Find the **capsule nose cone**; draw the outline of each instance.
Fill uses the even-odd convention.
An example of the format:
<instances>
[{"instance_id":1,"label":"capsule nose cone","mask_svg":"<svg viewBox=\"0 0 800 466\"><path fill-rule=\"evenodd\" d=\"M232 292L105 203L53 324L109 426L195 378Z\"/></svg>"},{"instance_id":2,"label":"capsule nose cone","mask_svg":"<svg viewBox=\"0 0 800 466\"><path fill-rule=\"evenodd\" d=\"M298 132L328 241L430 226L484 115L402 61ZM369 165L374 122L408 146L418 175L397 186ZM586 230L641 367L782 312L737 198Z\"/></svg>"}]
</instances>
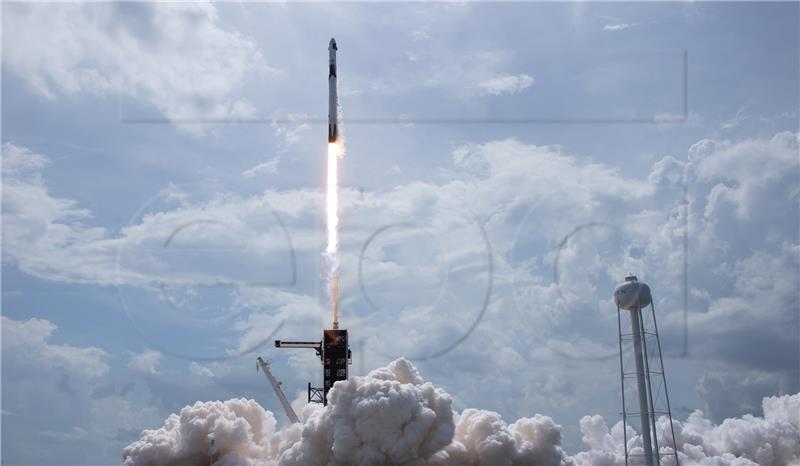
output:
<instances>
[{"instance_id":1,"label":"capsule nose cone","mask_svg":"<svg viewBox=\"0 0 800 466\"><path fill-rule=\"evenodd\" d=\"M329 43L329 50L338 50L335 39L333 38L332 37Z\"/></svg>"}]
</instances>

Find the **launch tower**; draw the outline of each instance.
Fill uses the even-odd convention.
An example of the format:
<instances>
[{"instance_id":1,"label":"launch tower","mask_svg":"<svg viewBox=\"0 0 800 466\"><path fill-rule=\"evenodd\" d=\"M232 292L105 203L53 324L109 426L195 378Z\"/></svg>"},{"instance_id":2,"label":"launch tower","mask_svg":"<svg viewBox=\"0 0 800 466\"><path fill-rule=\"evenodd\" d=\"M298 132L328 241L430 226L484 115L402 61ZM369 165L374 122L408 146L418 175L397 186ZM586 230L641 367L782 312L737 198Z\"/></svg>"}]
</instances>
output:
<instances>
[{"instance_id":1,"label":"launch tower","mask_svg":"<svg viewBox=\"0 0 800 466\"><path fill-rule=\"evenodd\" d=\"M279 348L313 348L321 360L323 368L323 388L313 387L309 381L308 385L308 402L317 402L327 406L327 395L330 389L336 381L348 380L348 367L352 360L351 352L348 342L348 331L344 329L325 329L321 341L289 341L275 340L275 346Z\"/></svg>"}]
</instances>

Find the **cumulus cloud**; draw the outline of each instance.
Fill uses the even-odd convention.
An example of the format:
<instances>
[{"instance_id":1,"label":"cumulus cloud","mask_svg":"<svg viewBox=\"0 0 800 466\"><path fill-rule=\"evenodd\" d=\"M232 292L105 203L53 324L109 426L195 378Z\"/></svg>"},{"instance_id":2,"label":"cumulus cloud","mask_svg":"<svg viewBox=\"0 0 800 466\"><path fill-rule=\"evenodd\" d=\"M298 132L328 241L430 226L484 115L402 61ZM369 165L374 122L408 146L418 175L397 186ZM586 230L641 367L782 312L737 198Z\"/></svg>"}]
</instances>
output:
<instances>
[{"instance_id":1,"label":"cumulus cloud","mask_svg":"<svg viewBox=\"0 0 800 466\"><path fill-rule=\"evenodd\" d=\"M209 368L201 365L193 361L190 365L190 373L197 376L204 377L213 377L214 375L213 371Z\"/></svg>"},{"instance_id":2,"label":"cumulus cloud","mask_svg":"<svg viewBox=\"0 0 800 466\"><path fill-rule=\"evenodd\" d=\"M345 224L342 267L363 271L363 285L373 302L353 301L353 305L377 306L392 312L371 316L363 331L376 334L396 322L384 316L398 316L411 328L426 329L393 342L401 347L386 349L395 355L418 351L433 352L434 334L452 342L472 321L454 316L475 315L487 282L486 246L480 227L484 228L491 243L498 296L510 290L511 298L495 302L499 313L518 310L523 318L537 321L528 331L543 335L566 327L573 338L559 341L563 353L613 345L596 337L609 321L603 313L585 314L586 307L602 307L615 280L632 270L655 271L648 280L663 299L664 329L667 334L679 331L680 322L673 313L680 307L683 220L681 187L685 179L690 185L689 221L693 295L706 296L704 304L690 317L693 327L711 337L697 342L695 348L733 361L787 367L789 363L767 356L778 342L785 349L796 348L796 338L787 333L791 326L753 329L741 323L770 314L788 322L796 289L796 222L788 222L786 215L796 215L796 133L779 133L770 138L735 141L703 140L690 147L686 163L669 155L654 163L649 177L627 178L614 167L570 154L563 146L535 146L511 139L461 145L452 154L453 165L439 182L412 182L378 194L342 188L342 209L360 221ZM296 259L313 268L319 251L319 230L314 223L323 204L320 192L312 190L267 191L262 195L245 197L229 194L198 201L167 194L164 201L117 234L88 225L92 214L73 201L49 195L42 173L48 159L23 147L4 144L3 254L27 273L50 280L154 287L176 308L199 309L203 294L179 293L181 284L251 283L269 273L277 284L291 281L289 245L272 209L290 232ZM230 307L258 312L237 320L233 329L241 335L240 350L261 341L276 324L273 317L320 310L309 287L293 292L248 291L233 286L233 297L251 300L247 307L232 302ZM763 336L765 352L725 357L736 333ZM570 231L587 222L626 225L624 231L598 227L583 229L564 244L558 256L560 280L572 286L560 289L552 282L554 252ZM392 228L372 241L362 257L361 246L383 226L402 224L410 218L423 227ZM355 275L342 276L344 289L358 289ZM170 251L165 251L165 238L172 238ZM200 254L179 254L199 247ZM460 242L442 241L456 236Z\"/></svg>"},{"instance_id":3,"label":"cumulus cloud","mask_svg":"<svg viewBox=\"0 0 800 466\"><path fill-rule=\"evenodd\" d=\"M255 109L244 100L235 97L236 91L251 73L264 73L268 68L254 41L222 26L215 6L207 2L179 3L167 5L140 3L74 4L43 5L39 4L11 4L4 12L4 32L14 43L15 47L4 47L4 64L41 95L53 98L60 94L84 92L100 95L119 93L145 101L170 120L235 118L251 116Z\"/></svg>"},{"instance_id":4,"label":"cumulus cloud","mask_svg":"<svg viewBox=\"0 0 800 466\"><path fill-rule=\"evenodd\" d=\"M781 181L785 182L797 165L798 143L798 133L781 132L768 139L750 139L734 142L725 140L719 141L705 139L694 144L690 149L691 162L696 166L695 173L701 182L714 183L706 211L707 218L723 214L724 204L728 203L734 207L738 216L743 219L747 219L753 209L765 200L763 194L767 193L778 195L776 200L797 200L797 192L790 190L782 192L772 192L775 183Z\"/></svg>"},{"instance_id":5,"label":"cumulus cloud","mask_svg":"<svg viewBox=\"0 0 800 466\"><path fill-rule=\"evenodd\" d=\"M797 316L800 252L797 242L798 206L798 134L780 131L771 137L736 141L704 139L692 145L688 152L689 212L690 274L695 295L704 297L694 301L698 310L689 315L690 329L705 338L693 340L693 350L748 369L773 371L780 370L790 371L796 381L798 366ZM749 351L741 346L741 341L748 341ZM665 327L669 329L674 323L667 319ZM750 322L773 323L753 326Z\"/></svg>"},{"instance_id":6,"label":"cumulus cloud","mask_svg":"<svg viewBox=\"0 0 800 466\"><path fill-rule=\"evenodd\" d=\"M158 373L158 366L162 358L162 354L160 352L153 350L146 350L142 352L131 356L129 362L128 367L132 370L149 374L154 374Z\"/></svg>"},{"instance_id":7,"label":"cumulus cloud","mask_svg":"<svg viewBox=\"0 0 800 466\"><path fill-rule=\"evenodd\" d=\"M5 142L2 147L2 166L3 250L3 255L21 260L23 254L30 258L31 267L36 267L36 263L41 264L45 257L39 255L37 244L46 249L55 250L75 242L89 242L102 237L104 230L100 228L85 228L81 222L91 217L90 211L78 207L76 201L50 196L40 171L50 162L45 156L31 152L26 148Z\"/></svg>"},{"instance_id":8,"label":"cumulus cloud","mask_svg":"<svg viewBox=\"0 0 800 466\"><path fill-rule=\"evenodd\" d=\"M109 367L106 362L107 354L104 350L96 347L79 347L62 344L52 344L48 341L57 328L54 324L47 320L34 318L22 321L2 316L2 339L3 361L5 365L29 367L33 366L41 368L55 368L62 369L71 374L76 374L87 377L98 377L107 374Z\"/></svg>"},{"instance_id":9,"label":"cumulus cloud","mask_svg":"<svg viewBox=\"0 0 800 466\"><path fill-rule=\"evenodd\" d=\"M767 138L699 141L686 155L664 156L652 166L649 176L629 176L612 166L579 156L562 146L539 146L509 139L457 146L452 153L452 164L433 181L416 181L379 193L341 189L342 209L353 222L343 222L342 268L342 289L358 290L362 284L373 303L357 292L343 296L348 322L363 335L395 335L401 321L404 336L364 342L367 368L383 357L434 355L466 333L479 314L490 274L486 241L490 241L493 298L474 337L457 348L473 362L471 369L493 375L493 385L459 383L458 396L466 402L492 398L492 407L508 414L554 402L566 407L598 398L597 391L584 386L564 365L564 358L613 354L617 329L608 290L627 272L642 270L656 295L664 341L677 341L683 328L681 295L684 221L688 220L690 251L690 352L727 365L733 375L743 368L797 375L796 296L798 275L796 133L779 133ZM157 205L132 224L113 233L87 225L92 215L73 201L49 195L45 181L46 159L18 146L5 145L3 157L15 162L4 166L3 256L28 274L56 281L146 286L166 277L173 283L212 283L248 279L289 264L281 230L269 209L272 205L290 232L300 270L315 270L320 248L321 193L306 189L271 191L252 197L225 194L197 201L190 196L170 196L171 204ZM279 322L299 316L307 322L323 315L310 276L293 291L244 287L232 290L230 308L244 313L225 326L231 337L218 352L245 351L264 341ZM209 261L177 261L179 250L163 255L164 240L187 223L170 245L175 247L247 245L239 255L229 248ZM524 372L523 360L548 369L526 379L536 389L520 396L520 382L507 374ZM317 374L318 360L291 356L296 374ZM499 362L482 348L482 341L502 341L510 346ZM463 383L467 376L454 368L439 367L446 376ZM682 180L689 182L688 219L683 214ZM784 392L795 392L797 376L785 377ZM607 384L615 383L613 371L598 371ZM557 249L561 285L553 281ZM174 306L181 305L169 286L165 289ZM378 232L362 257L361 246ZM756 325L752 322L778 322L782 325ZM187 294L187 303L204 302ZM360 266L364 276L360 284L356 272ZM221 222L196 224L197 219Z\"/></svg>"},{"instance_id":10,"label":"cumulus cloud","mask_svg":"<svg viewBox=\"0 0 800 466\"><path fill-rule=\"evenodd\" d=\"M785 393L790 385L790 374L783 374L776 372L738 369L729 371L714 371L704 374L700 379L697 386L697 392L705 402L705 413L713 422L720 422L725 418L737 416L743 413L754 413L760 410L763 398L775 393Z\"/></svg>"},{"instance_id":11,"label":"cumulus cloud","mask_svg":"<svg viewBox=\"0 0 800 466\"><path fill-rule=\"evenodd\" d=\"M44 464L70 463L79 464L108 463L119 456L119 451L143 428L163 420L163 415L148 397L133 394L136 378L126 377L125 386L117 390L106 388L114 373L110 367L114 355L99 347L56 342L65 338L63 331L52 322L44 319L14 319L4 315L1 324L3 395L3 421L5 426L13 426L4 431L4 458L26 458L11 461ZM3 312L11 312L4 307Z\"/></svg>"},{"instance_id":12,"label":"cumulus cloud","mask_svg":"<svg viewBox=\"0 0 800 466\"><path fill-rule=\"evenodd\" d=\"M478 85L482 90L484 94L493 95L516 94L533 85L535 79L531 76L526 74L519 74L517 75L502 75L491 78L481 82Z\"/></svg>"},{"instance_id":13,"label":"cumulus cloud","mask_svg":"<svg viewBox=\"0 0 800 466\"><path fill-rule=\"evenodd\" d=\"M285 266L288 244L280 239L284 235L273 215L272 207L291 231L294 250L316 254L318 232L314 227L315 215L320 214L322 195L318 190L267 191L263 195L244 197L224 193L208 201L193 202L170 191L164 194L164 202L147 211L138 222L121 229L118 235L81 222L91 218L91 212L80 208L75 201L50 195L40 171L47 158L20 146L5 144L3 158L14 162L9 170L4 169L4 253L24 271L40 278L60 281L111 284L150 284L161 279L180 283L190 281L209 283L235 280L225 274L236 270L257 271L263 276L263 263ZM451 235L473 219L464 205L471 205L482 215L499 217L492 222L503 228L502 235L513 231L515 218L506 215L540 197L548 201L540 207L561 214L560 222L571 227L576 219L588 215L594 207L585 201L595 198L639 198L648 193L647 184L632 179L619 184L619 171L601 164L586 164L555 146L532 146L510 139L458 147L454 153L455 166L443 183L418 182L407 184L385 193L358 193L351 189L342 189L343 210L365 222L347 225L347 234L357 246L381 227L410 217L422 224L431 224L437 236ZM155 256L164 252L167 237L173 249L226 247L225 255L215 256L214 270L203 270L192 263L167 262ZM344 261L352 260L357 249L343 251ZM479 237L477 242L458 246L482 249ZM456 259L464 254L453 251L450 257ZM496 205L508 206L498 211ZM580 180L578 187L571 181Z\"/></svg>"},{"instance_id":14,"label":"cumulus cloud","mask_svg":"<svg viewBox=\"0 0 800 466\"><path fill-rule=\"evenodd\" d=\"M239 283L248 279L255 282L254 274L235 275L244 270L254 271L257 262L274 264L275 282L290 282L289 243L266 198L261 196L246 199L223 195L209 203L194 206L172 189L166 189L158 199L167 211L149 211L135 224L124 228L115 236L104 228L91 226L92 212L77 206L75 201L51 195L40 170L48 163L48 157L7 142L3 146L3 256L28 274L44 279L65 282L165 287L165 297L178 304L192 296L169 294L178 285L185 283ZM304 192L282 205L284 216L293 209L318 209L318 192ZM211 277L200 270L192 260L198 254L216 264ZM270 280L269 272L259 271L259 280ZM166 262L155 256L170 254L174 258ZM303 246L301 235L294 235L294 244ZM265 241L270 236L279 240ZM252 260L252 267L244 265ZM253 221L252 228L245 225Z\"/></svg>"},{"instance_id":15,"label":"cumulus cloud","mask_svg":"<svg viewBox=\"0 0 800 466\"><path fill-rule=\"evenodd\" d=\"M365 377L358 377L336 384L330 392L328 407L308 405L304 413L305 422L277 430L274 416L252 400L230 400L223 402L198 402L169 417L161 429L143 431L140 439L123 449L123 461L126 466L153 464L244 464L321 466L326 465L491 465L571 465L560 446L560 427L546 416L525 417L508 426L497 413L470 409L458 415L451 410L451 395L422 379L417 369L405 359L398 359L385 367L374 370Z\"/></svg>"}]
</instances>

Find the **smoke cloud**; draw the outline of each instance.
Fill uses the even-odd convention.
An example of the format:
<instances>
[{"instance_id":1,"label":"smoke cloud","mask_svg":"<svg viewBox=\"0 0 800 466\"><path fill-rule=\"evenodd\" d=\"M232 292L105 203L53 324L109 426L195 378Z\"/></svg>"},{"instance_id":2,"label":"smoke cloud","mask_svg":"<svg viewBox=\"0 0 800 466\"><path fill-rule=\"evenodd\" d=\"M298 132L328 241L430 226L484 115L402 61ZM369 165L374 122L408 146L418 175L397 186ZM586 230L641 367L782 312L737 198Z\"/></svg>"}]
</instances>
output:
<instances>
[{"instance_id":1,"label":"smoke cloud","mask_svg":"<svg viewBox=\"0 0 800 466\"><path fill-rule=\"evenodd\" d=\"M748 415L733 419L727 419L715 426L699 409L695 411L684 421L674 421L675 438L680 464L684 466L700 465L729 466L790 466L800 464L800 394L764 398L762 402L764 417ZM578 466L595 466L624 465L623 433L621 421L609 430L602 416L583 416L580 422L584 442L592 448L588 451L579 453L573 458ZM664 445L672 445L672 436L667 418L661 417L657 423L658 440L662 454L672 452ZM642 454L641 439L628 425L629 452ZM674 456L670 455L662 464L675 465Z\"/></svg>"},{"instance_id":2,"label":"smoke cloud","mask_svg":"<svg viewBox=\"0 0 800 466\"><path fill-rule=\"evenodd\" d=\"M337 383L329 394L329 406L309 405L303 410L303 422L277 430L275 417L253 400L235 399L226 401L198 402L169 417L162 428L142 431L141 438L122 451L124 466L199 464L226 465L307 466L374 465L443 466L624 466L622 423L617 423L610 430L601 416L585 416L580 422L583 438L589 449L569 457L561 447L561 427L547 416L537 415L508 424L495 412L469 408L458 414L451 410L452 399L447 392L424 381L414 365L402 358L365 376ZM800 457L800 394L763 399L764 418L748 415L715 425L699 411L692 413L686 421L675 421L675 437L682 465L781 466L797 465ZM662 446L672 443L669 423L663 418L658 421L658 435L663 454L672 450ZM634 454L641 446L641 439L628 426L629 447ZM674 464L674 458L661 464Z\"/></svg>"},{"instance_id":3,"label":"smoke cloud","mask_svg":"<svg viewBox=\"0 0 800 466\"><path fill-rule=\"evenodd\" d=\"M272 413L264 410L255 400L233 399L225 401L199 402L183 408L179 415L170 415L160 429L143 431L139 440L124 448L122 453L124 465L162 465L167 466L212 464L217 465L244 465L277 464L269 460L277 457L300 439L300 425L295 424L279 431L275 430L277 423Z\"/></svg>"},{"instance_id":4,"label":"smoke cloud","mask_svg":"<svg viewBox=\"0 0 800 466\"><path fill-rule=\"evenodd\" d=\"M407 465L411 466L478 465L572 465L560 447L560 427L545 415L521 419L509 426L494 412L469 409L458 415L452 411L450 394L425 382L412 364L401 358L367 375L336 383L330 393L328 407L310 405L303 412L304 422L277 431L275 417L252 400L237 399L220 402L198 402L182 409L180 415L171 415L160 429L143 431L139 440L122 450L124 466L196 464L309 466L336 465Z\"/></svg>"}]
</instances>

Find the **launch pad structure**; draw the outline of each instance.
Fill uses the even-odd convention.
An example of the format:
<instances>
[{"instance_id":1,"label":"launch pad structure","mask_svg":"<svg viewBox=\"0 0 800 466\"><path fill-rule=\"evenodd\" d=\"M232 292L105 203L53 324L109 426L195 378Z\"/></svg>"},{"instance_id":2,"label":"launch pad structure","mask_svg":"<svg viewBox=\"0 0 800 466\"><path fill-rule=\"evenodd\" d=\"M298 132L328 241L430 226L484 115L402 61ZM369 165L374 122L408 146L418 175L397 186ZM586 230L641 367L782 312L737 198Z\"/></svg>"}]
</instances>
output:
<instances>
[{"instance_id":1,"label":"launch pad structure","mask_svg":"<svg viewBox=\"0 0 800 466\"><path fill-rule=\"evenodd\" d=\"M321 341L314 342L302 341L288 341L276 340L274 345L278 348L311 348L315 350L323 365L323 387L317 388L308 383L308 402L315 402L327 405L327 396L334 383L338 381L348 380L348 367L352 360L352 356L348 341L348 331L344 329L325 329Z\"/></svg>"}]
</instances>

